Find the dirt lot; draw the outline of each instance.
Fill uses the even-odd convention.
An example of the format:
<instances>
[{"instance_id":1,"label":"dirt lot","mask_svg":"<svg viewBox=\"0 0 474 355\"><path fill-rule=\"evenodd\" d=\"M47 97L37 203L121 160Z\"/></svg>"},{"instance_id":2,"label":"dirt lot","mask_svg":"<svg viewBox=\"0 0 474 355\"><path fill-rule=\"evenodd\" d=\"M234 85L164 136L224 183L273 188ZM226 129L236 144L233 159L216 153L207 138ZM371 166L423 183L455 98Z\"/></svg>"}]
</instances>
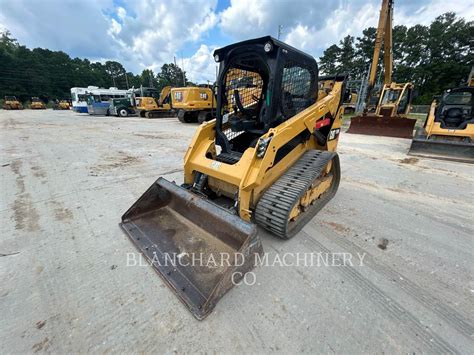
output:
<instances>
[{"instance_id":1,"label":"dirt lot","mask_svg":"<svg viewBox=\"0 0 474 355\"><path fill-rule=\"evenodd\" d=\"M342 134L340 145L342 180L336 198L291 241L282 242L261 231L265 251L273 257L287 252L364 254L363 264L340 266L262 266L256 270L257 282L254 286L241 285L230 291L207 319L201 322L195 320L149 266L127 266L127 254L136 250L118 226L121 214L160 176L181 182L182 158L197 125L179 123L176 118L149 120L134 118L122 119L81 115L72 112L23 110L19 112L0 111L0 173L1 177L0 238L0 353L39 352L187 352L266 352L409 353L471 353L473 348L473 229L474 167L464 164L407 158L408 140Z\"/></svg>"}]
</instances>

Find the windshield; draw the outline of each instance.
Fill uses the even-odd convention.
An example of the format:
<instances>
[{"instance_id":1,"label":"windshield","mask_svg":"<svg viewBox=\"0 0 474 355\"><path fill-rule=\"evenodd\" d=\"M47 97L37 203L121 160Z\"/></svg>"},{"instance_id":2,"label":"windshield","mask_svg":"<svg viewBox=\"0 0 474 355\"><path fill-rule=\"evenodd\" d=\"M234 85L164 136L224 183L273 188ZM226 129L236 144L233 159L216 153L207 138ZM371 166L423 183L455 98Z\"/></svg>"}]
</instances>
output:
<instances>
[{"instance_id":1,"label":"windshield","mask_svg":"<svg viewBox=\"0 0 474 355\"><path fill-rule=\"evenodd\" d=\"M382 101L382 104L393 103L395 103L398 99L399 96L401 92L401 90L395 90L389 89L385 91Z\"/></svg>"},{"instance_id":2,"label":"windshield","mask_svg":"<svg viewBox=\"0 0 474 355\"><path fill-rule=\"evenodd\" d=\"M6 96L5 99L7 101L16 101L16 97L14 96Z\"/></svg>"},{"instance_id":3,"label":"windshield","mask_svg":"<svg viewBox=\"0 0 474 355\"><path fill-rule=\"evenodd\" d=\"M445 104L450 105L470 105L472 101L472 93L468 92L451 92L446 95L444 99Z\"/></svg>"}]
</instances>

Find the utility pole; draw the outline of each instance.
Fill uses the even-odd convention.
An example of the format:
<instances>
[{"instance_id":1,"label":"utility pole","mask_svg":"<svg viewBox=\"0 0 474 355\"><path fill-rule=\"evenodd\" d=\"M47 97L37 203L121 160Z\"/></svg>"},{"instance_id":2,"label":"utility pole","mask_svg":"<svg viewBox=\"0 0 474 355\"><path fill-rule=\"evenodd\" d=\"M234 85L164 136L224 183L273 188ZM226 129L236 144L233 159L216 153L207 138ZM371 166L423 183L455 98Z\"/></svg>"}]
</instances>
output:
<instances>
[{"instance_id":1,"label":"utility pole","mask_svg":"<svg viewBox=\"0 0 474 355\"><path fill-rule=\"evenodd\" d=\"M172 57L174 58L174 62L175 68L176 70L178 68L176 60L176 56ZM174 83L171 84L174 85Z\"/></svg>"},{"instance_id":2,"label":"utility pole","mask_svg":"<svg viewBox=\"0 0 474 355\"><path fill-rule=\"evenodd\" d=\"M116 86L115 79L114 75L111 74L113 80L113 84L115 88Z\"/></svg>"},{"instance_id":3,"label":"utility pole","mask_svg":"<svg viewBox=\"0 0 474 355\"><path fill-rule=\"evenodd\" d=\"M184 68L184 58L182 58L182 71L183 87L187 86L186 85L186 82Z\"/></svg>"},{"instance_id":4,"label":"utility pole","mask_svg":"<svg viewBox=\"0 0 474 355\"><path fill-rule=\"evenodd\" d=\"M148 72L149 74L149 85L152 89L153 87L153 80L151 71L150 68Z\"/></svg>"},{"instance_id":5,"label":"utility pole","mask_svg":"<svg viewBox=\"0 0 474 355\"><path fill-rule=\"evenodd\" d=\"M126 81L127 91L129 89L128 76L126 72L125 73L125 77Z\"/></svg>"},{"instance_id":6,"label":"utility pole","mask_svg":"<svg viewBox=\"0 0 474 355\"><path fill-rule=\"evenodd\" d=\"M280 40L282 33L283 25L278 25L278 34L277 39Z\"/></svg>"}]
</instances>

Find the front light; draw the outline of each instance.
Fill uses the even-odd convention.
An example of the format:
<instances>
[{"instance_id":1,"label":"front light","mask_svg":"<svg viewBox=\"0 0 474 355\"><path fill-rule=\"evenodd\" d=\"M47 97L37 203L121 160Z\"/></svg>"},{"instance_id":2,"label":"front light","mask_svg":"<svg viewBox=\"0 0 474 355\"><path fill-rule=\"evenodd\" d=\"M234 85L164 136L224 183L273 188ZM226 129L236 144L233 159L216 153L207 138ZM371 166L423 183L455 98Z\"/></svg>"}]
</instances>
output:
<instances>
[{"instance_id":1,"label":"front light","mask_svg":"<svg viewBox=\"0 0 474 355\"><path fill-rule=\"evenodd\" d=\"M272 43L270 42L266 42L268 43L265 43L264 47L264 51L268 53L272 51L273 47Z\"/></svg>"},{"instance_id":2,"label":"front light","mask_svg":"<svg viewBox=\"0 0 474 355\"><path fill-rule=\"evenodd\" d=\"M263 138L258 141L257 148L257 158L263 158L263 157L265 154L267 148L272 138L273 137L266 137L268 138Z\"/></svg>"},{"instance_id":3,"label":"front light","mask_svg":"<svg viewBox=\"0 0 474 355\"><path fill-rule=\"evenodd\" d=\"M214 57L215 62L219 62L219 58L220 59L217 53Z\"/></svg>"}]
</instances>

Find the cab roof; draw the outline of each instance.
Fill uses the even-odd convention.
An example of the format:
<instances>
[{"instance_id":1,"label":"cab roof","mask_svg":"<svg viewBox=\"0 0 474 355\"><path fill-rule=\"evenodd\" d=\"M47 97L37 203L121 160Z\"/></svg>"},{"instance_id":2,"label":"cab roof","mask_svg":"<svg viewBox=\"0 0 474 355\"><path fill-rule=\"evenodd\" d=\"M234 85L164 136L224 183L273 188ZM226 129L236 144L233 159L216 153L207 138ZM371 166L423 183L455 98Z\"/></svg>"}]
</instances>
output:
<instances>
[{"instance_id":1,"label":"cab roof","mask_svg":"<svg viewBox=\"0 0 474 355\"><path fill-rule=\"evenodd\" d=\"M272 43L274 50L280 48L292 53L294 55L301 58L304 61L314 62L314 65L317 65L315 59L310 55L289 45L270 36L265 36L259 38L251 39L235 43L215 50L213 54L214 57L218 55L220 61L230 53L233 49L241 47L256 45L260 45L264 46L268 42Z\"/></svg>"}]
</instances>

